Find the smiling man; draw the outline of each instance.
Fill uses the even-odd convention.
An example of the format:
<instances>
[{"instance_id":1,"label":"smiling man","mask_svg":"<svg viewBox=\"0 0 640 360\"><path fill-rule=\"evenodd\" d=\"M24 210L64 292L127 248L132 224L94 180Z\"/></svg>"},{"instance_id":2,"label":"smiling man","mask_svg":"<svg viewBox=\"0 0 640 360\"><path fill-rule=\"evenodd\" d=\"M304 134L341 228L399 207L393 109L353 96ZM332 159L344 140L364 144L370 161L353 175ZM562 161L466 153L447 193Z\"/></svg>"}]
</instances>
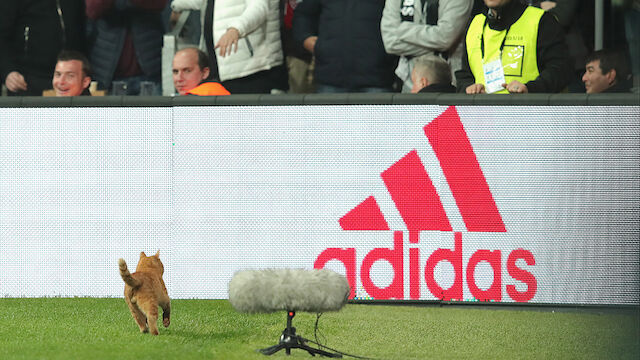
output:
<instances>
[{"instance_id":1,"label":"smiling man","mask_svg":"<svg viewBox=\"0 0 640 360\"><path fill-rule=\"evenodd\" d=\"M609 93L630 92L629 67L624 56L618 52L607 50L598 50L586 58L585 72L582 79L585 85L586 93Z\"/></svg>"},{"instance_id":2,"label":"smiling man","mask_svg":"<svg viewBox=\"0 0 640 360\"><path fill-rule=\"evenodd\" d=\"M220 83L207 80L210 74L207 55L199 49L194 47L190 47L178 51L174 56L172 68L173 76L174 86L180 95L193 95L204 96L227 95L231 94Z\"/></svg>"},{"instance_id":3,"label":"smiling man","mask_svg":"<svg viewBox=\"0 0 640 360\"><path fill-rule=\"evenodd\" d=\"M62 51L58 56L52 81L53 87L57 96L70 96L91 95L88 89L91 82L90 72L90 68L88 60L83 54L75 51Z\"/></svg>"}]
</instances>

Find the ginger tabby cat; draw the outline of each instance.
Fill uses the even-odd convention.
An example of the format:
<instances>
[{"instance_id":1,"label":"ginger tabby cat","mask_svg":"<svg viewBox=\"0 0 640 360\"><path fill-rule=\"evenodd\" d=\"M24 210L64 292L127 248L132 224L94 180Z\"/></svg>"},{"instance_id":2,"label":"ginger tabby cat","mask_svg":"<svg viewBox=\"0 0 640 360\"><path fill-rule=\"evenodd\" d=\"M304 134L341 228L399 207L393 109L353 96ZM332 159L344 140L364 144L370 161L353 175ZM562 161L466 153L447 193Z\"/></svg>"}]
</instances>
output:
<instances>
[{"instance_id":1,"label":"ginger tabby cat","mask_svg":"<svg viewBox=\"0 0 640 360\"><path fill-rule=\"evenodd\" d=\"M153 335L158 335L157 318L158 320L158 306L162 307L163 311L163 325L167 328L170 324L170 300L162 277L164 270L163 264L159 258L159 250L154 256L146 256L144 252L141 252L139 261L135 273L131 274L128 269L125 260L121 258L118 262L121 276L125 283L124 296L134 319L143 333L149 332Z\"/></svg>"}]
</instances>

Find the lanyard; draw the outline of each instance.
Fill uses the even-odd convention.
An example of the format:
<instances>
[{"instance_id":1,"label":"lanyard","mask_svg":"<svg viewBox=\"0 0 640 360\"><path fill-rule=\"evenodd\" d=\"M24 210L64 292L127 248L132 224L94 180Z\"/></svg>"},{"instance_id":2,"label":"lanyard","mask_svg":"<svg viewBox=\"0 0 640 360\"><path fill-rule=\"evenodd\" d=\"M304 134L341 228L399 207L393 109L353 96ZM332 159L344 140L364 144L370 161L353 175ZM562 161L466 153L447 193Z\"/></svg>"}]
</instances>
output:
<instances>
[{"instance_id":1,"label":"lanyard","mask_svg":"<svg viewBox=\"0 0 640 360\"><path fill-rule=\"evenodd\" d=\"M481 50L482 58L484 61L484 33L488 20L488 19L485 15L485 20L482 28L481 39ZM503 48L504 48L506 39L511 26L510 24L506 29L505 35L502 41L500 48L500 54L502 54Z\"/></svg>"}]
</instances>

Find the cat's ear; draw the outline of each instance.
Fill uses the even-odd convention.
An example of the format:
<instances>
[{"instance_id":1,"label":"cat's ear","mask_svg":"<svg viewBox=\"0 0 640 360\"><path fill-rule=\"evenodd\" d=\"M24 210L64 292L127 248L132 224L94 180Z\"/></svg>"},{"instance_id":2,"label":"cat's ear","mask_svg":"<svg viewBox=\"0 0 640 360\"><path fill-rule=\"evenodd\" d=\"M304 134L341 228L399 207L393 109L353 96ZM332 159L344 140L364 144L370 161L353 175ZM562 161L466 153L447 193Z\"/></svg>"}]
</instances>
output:
<instances>
[{"instance_id":1,"label":"cat's ear","mask_svg":"<svg viewBox=\"0 0 640 360\"><path fill-rule=\"evenodd\" d=\"M140 253L140 258L142 258L146 257L146 254L143 252Z\"/></svg>"},{"instance_id":2,"label":"cat's ear","mask_svg":"<svg viewBox=\"0 0 640 360\"><path fill-rule=\"evenodd\" d=\"M158 250L156 254L154 256L158 258L159 258L160 252L160 250Z\"/></svg>"}]
</instances>

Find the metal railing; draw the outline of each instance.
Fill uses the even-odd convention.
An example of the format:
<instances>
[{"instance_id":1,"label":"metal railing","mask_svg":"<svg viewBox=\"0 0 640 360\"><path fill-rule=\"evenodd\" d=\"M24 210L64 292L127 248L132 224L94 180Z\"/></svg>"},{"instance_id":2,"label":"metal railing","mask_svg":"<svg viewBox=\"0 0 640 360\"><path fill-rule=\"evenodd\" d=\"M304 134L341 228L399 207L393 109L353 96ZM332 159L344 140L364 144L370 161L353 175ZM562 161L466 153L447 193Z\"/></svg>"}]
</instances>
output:
<instances>
[{"instance_id":1,"label":"metal railing","mask_svg":"<svg viewBox=\"0 0 640 360\"><path fill-rule=\"evenodd\" d=\"M458 105L539 106L640 106L640 93L612 94L574 94L570 93L552 94L520 94L508 95L486 94L474 95L441 93L425 94L411 94L395 93L373 94L351 93L353 94L293 94L271 95L238 95L205 97L191 96L164 97L116 96L92 97L83 96L73 97L0 97L0 107L164 107L187 106L277 106L300 105Z\"/></svg>"}]
</instances>

